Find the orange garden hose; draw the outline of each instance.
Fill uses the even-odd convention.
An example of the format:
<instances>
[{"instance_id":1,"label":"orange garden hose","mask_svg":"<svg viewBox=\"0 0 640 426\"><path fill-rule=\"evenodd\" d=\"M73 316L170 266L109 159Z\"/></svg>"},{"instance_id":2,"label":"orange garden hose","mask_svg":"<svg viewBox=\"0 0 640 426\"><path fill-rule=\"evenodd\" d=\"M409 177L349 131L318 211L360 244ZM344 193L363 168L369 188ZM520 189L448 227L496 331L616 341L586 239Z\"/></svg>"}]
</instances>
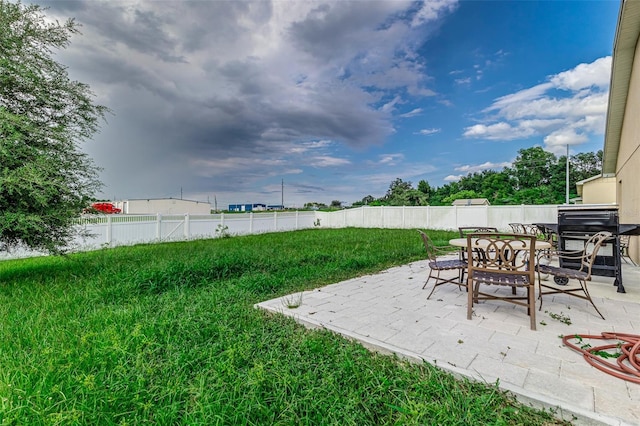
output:
<instances>
[{"instance_id":1,"label":"orange garden hose","mask_svg":"<svg viewBox=\"0 0 640 426\"><path fill-rule=\"evenodd\" d=\"M601 335L580 335L576 334L563 336L562 340L565 345L581 353L587 362L594 367L615 377L635 383L640 384L640 335L610 332L602 332ZM583 339L618 340L614 343L610 343L599 346L593 347L588 344L582 344ZM609 358L617 358L615 363L606 360ZM570 342L572 340L579 342L580 346L576 343Z\"/></svg>"}]
</instances>

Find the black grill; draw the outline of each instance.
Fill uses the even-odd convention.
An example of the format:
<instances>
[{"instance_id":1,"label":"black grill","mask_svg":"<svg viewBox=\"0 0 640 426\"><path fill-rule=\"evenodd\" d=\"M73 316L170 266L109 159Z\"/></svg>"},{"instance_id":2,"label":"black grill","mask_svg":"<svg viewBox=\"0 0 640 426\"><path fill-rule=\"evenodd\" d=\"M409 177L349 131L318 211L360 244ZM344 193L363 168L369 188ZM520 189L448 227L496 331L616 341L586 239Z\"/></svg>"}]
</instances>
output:
<instances>
[{"instance_id":1,"label":"black grill","mask_svg":"<svg viewBox=\"0 0 640 426\"><path fill-rule=\"evenodd\" d=\"M583 209L558 210L558 246L561 251L583 250L586 240L599 231L607 231L617 235L619 221L617 209ZM601 246L592 269L594 275L615 277L618 265L620 264L619 249L617 238L613 238ZM581 265L577 262L560 259L560 266L578 270Z\"/></svg>"},{"instance_id":2,"label":"black grill","mask_svg":"<svg viewBox=\"0 0 640 426\"><path fill-rule=\"evenodd\" d=\"M584 249L585 242L593 235L600 231L607 231L612 233L614 237L601 246L592 269L592 275L616 277L614 284L618 287L618 292L625 292L622 282L619 236L624 234L633 235L640 235L640 224L620 224L617 207L569 207L558 209L558 221L556 230L558 238L558 248L563 251ZM579 270L580 264L561 259L560 266Z\"/></svg>"}]
</instances>

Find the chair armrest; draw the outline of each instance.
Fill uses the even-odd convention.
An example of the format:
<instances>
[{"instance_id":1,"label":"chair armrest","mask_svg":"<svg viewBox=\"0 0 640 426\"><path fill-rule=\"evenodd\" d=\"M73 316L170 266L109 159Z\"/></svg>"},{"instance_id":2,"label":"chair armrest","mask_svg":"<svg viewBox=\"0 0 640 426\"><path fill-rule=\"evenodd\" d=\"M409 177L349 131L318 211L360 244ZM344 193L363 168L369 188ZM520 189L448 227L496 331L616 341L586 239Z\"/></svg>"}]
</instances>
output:
<instances>
[{"instance_id":1,"label":"chair armrest","mask_svg":"<svg viewBox=\"0 0 640 426\"><path fill-rule=\"evenodd\" d=\"M460 250L460 247L458 247L450 245L445 245L447 246L433 246L434 250L435 251L440 254L454 254Z\"/></svg>"},{"instance_id":2,"label":"chair armrest","mask_svg":"<svg viewBox=\"0 0 640 426\"><path fill-rule=\"evenodd\" d=\"M572 259L576 260L585 258L585 254L584 250L568 251L554 251L550 250L548 251L541 251L537 256L537 260L544 258L551 259L549 258L568 259Z\"/></svg>"}]
</instances>

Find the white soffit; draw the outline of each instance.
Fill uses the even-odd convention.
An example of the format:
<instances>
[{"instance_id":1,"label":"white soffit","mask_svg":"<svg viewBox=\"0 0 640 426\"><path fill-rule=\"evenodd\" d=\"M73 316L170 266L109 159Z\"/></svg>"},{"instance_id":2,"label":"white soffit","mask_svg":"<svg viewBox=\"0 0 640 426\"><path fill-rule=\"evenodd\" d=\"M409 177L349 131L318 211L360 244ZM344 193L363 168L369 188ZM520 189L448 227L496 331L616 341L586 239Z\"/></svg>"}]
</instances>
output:
<instances>
[{"instance_id":1,"label":"white soffit","mask_svg":"<svg viewBox=\"0 0 640 426\"><path fill-rule=\"evenodd\" d=\"M617 160L621 134L634 59L636 46L640 32L640 0L622 0L619 14L614 43L611 78L603 155L603 173L615 173L617 168Z\"/></svg>"}]
</instances>

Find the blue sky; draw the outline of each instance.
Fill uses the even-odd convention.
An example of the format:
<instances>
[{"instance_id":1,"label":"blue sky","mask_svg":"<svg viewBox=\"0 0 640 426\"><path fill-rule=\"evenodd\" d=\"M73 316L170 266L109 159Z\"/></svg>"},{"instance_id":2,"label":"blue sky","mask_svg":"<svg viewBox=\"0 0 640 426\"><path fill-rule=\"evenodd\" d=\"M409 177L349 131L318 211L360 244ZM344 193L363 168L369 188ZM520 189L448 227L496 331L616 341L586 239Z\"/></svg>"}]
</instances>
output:
<instances>
[{"instance_id":1,"label":"blue sky","mask_svg":"<svg viewBox=\"0 0 640 426\"><path fill-rule=\"evenodd\" d=\"M384 1L41 1L51 19L75 18L82 26L82 35L73 37L71 46L56 58L68 66L70 77L89 84L96 94L96 101L112 109L99 134L82 146L100 168L104 187L100 197L111 199L176 197L215 202L222 208L231 203L280 203L283 180L285 206L301 206L308 202L357 201L368 195L381 198L396 177L416 184L423 179L436 188L472 172L511 165L519 149L539 146L557 154L602 150L612 51L619 1L464 1L442 0L422 2Z\"/></svg>"}]
</instances>

